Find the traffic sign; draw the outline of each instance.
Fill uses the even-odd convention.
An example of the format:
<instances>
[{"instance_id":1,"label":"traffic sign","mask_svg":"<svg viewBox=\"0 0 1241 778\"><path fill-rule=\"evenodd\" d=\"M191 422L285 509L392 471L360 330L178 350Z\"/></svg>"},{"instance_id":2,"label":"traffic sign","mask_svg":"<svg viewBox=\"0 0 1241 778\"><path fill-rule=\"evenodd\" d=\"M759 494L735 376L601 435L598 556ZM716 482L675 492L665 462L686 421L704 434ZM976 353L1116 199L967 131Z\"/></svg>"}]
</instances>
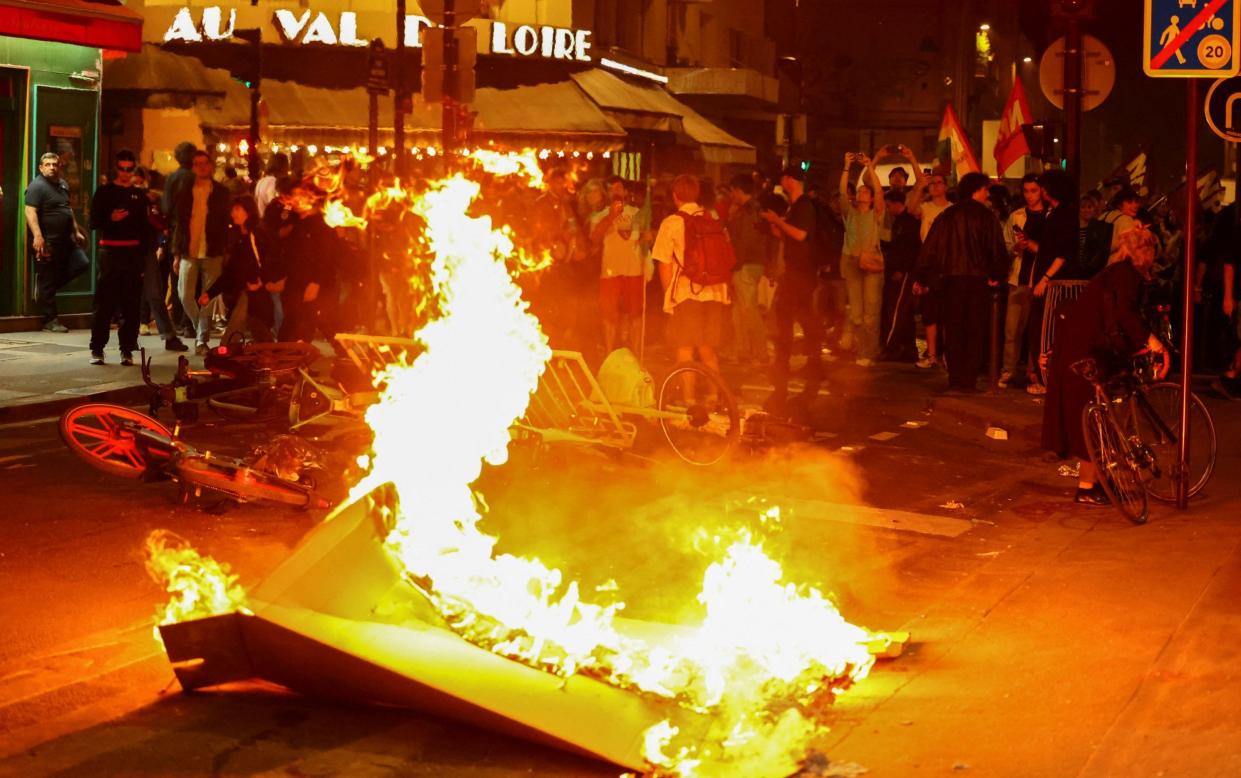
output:
<instances>
[{"instance_id":1,"label":"traffic sign","mask_svg":"<svg viewBox=\"0 0 1241 778\"><path fill-rule=\"evenodd\" d=\"M387 53L381 40L377 39L373 40L368 50L367 79L366 85L368 93L380 95L387 94L390 88L390 77Z\"/></svg>"},{"instance_id":2,"label":"traffic sign","mask_svg":"<svg viewBox=\"0 0 1241 778\"><path fill-rule=\"evenodd\" d=\"M1205 112L1208 125L1222 139L1233 142L1241 142L1241 77L1232 77L1219 80L1213 84L1207 94L1205 105Z\"/></svg>"},{"instance_id":3,"label":"traffic sign","mask_svg":"<svg viewBox=\"0 0 1241 778\"><path fill-rule=\"evenodd\" d=\"M1089 111L1101 105L1111 93L1115 85L1116 65L1111 52L1103 42L1093 36L1085 35L1083 39L1082 96L1082 111ZM1040 63L1040 84L1045 95L1058 109L1064 109L1064 87L1066 38L1061 37L1049 46Z\"/></svg>"},{"instance_id":4,"label":"traffic sign","mask_svg":"<svg viewBox=\"0 0 1241 778\"><path fill-rule=\"evenodd\" d=\"M484 3L480 0L456 0L451 2L453 19L447 20L446 6L450 4L447 0L419 0L419 6L424 17L439 25L454 27L463 25L470 20L484 15Z\"/></svg>"},{"instance_id":5,"label":"traffic sign","mask_svg":"<svg viewBox=\"0 0 1241 778\"><path fill-rule=\"evenodd\" d=\"M1217 78L1237 75L1241 68L1241 57L1237 51L1241 30L1241 17L1238 13L1238 0L1145 0L1143 51L1143 65L1147 76L1188 78L1199 77Z\"/></svg>"}]
</instances>

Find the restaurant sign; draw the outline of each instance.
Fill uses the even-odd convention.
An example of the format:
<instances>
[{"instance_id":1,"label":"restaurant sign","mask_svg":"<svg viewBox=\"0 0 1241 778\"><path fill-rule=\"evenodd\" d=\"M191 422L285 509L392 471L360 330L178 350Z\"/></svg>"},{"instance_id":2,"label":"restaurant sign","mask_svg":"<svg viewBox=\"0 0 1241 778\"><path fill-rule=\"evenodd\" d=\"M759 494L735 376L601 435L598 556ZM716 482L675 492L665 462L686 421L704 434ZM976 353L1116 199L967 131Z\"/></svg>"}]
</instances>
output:
<instances>
[{"instance_id":1,"label":"restaurant sign","mask_svg":"<svg viewBox=\"0 0 1241 778\"><path fill-rule=\"evenodd\" d=\"M591 62L591 32L543 25L515 24L494 20L477 20L470 25L486 24L486 29L480 29L480 39L488 42L492 54L531 58L535 57L568 61ZM311 9L300 8L296 10L279 9L272 14L270 22L279 40L286 44L364 47L371 43L370 39L359 34L358 13L345 10L333 15ZM196 19L193 8L179 8L163 37L164 42L184 42L225 41L233 39L237 24L237 10L214 6L203 7ZM420 31L435 24L428 17L410 14L406 16L404 27L405 46L421 48Z\"/></svg>"}]
</instances>

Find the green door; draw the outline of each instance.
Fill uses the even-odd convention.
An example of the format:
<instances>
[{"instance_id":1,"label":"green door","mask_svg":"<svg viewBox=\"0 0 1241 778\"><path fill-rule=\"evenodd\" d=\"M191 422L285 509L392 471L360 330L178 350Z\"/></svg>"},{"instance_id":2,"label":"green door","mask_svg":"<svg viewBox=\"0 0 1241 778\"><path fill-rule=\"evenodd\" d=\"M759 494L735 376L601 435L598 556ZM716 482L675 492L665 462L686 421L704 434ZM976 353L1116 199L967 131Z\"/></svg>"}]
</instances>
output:
<instances>
[{"instance_id":1,"label":"green door","mask_svg":"<svg viewBox=\"0 0 1241 778\"><path fill-rule=\"evenodd\" d=\"M22 295L25 273L23 242L26 230L21 215L21 196L26 183L23 157L25 118L26 71L21 69L0 68L0 188L2 192L0 199L0 316L18 314L22 309Z\"/></svg>"},{"instance_id":2,"label":"green door","mask_svg":"<svg viewBox=\"0 0 1241 778\"><path fill-rule=\"evenodd\" d=\"M60 155L62 176L69 184L71 204L79 224L89 237L89 206L96 187L97 131L96 121L100 94L95 90L70 89L37 85L34 91L34 126L28 175L35 175L41 154L50 151ZM94 290L95 277L93 239L85 250L92 261L91 270L77 278L60 292L58 302L61 312L70 313L90 311ZM27 309L33 310L34 288L32 272L27 287ZM28 256L27 262L33 262L33 256Z\"/></svg>"}]
</instances>

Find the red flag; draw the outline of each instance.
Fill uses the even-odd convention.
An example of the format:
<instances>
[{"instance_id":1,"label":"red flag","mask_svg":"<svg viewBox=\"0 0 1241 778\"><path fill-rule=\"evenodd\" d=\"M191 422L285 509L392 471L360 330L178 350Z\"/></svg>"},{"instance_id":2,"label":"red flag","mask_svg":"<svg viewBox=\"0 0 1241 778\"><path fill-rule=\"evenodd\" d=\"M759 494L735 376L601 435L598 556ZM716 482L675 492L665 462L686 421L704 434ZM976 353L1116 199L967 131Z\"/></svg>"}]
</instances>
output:
<instances>
[{"instance_id":1,"label":"red flag","mask_svg":"<svg viewBox=\"0 0 1241 778\"><path fill-rule=\"evenodd\" d=\"M1031 110L1020 77L1014 81L1014 86L1000 119L1000 127L994 152L998 174L1003 178L1005 171L1022 157L1031 153L1021 125L1031 123Z\"/></svg>"}]
</instances>

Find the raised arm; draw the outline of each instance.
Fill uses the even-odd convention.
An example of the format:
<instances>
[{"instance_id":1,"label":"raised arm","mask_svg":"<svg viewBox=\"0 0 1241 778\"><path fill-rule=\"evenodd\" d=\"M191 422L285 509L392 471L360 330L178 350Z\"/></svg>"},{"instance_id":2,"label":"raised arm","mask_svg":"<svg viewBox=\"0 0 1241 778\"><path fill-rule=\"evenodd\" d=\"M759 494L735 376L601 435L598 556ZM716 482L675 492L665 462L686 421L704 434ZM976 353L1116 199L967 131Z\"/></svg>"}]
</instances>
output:
<instances>
[{"instance_id":1,"label":"raised arm","mask_svg":"<svg viewBox=\"0 0 1241 778\"><path fill-rule=\"evenodd\" d=\"M883 188L877 173L875 160L866 155L862 155L861 161L865 165L867 178L874 194L874 208L877 212L881 209L883 198Z\"/></svg>"},{"instance_id":2,"label":"raised arm","mask_svg":"<svg viewBox=\"0 0 1241 778\"><path fill-rule=\"evenodd\" d=\"M852 152L846 152L844 160L844 166L840 181L840 186L841 204L842 208L846 207L850 202L848 187L852 164L856 161L856 154Z\"/></svg>"},{"instance_id":3,"label":"raised arm","mask_svg":"<svg viewBox=\"0 0 1241 778\"><path fill-rule=\"evenodd\" d=\"M906 209L917 218L921 218L921 206L929 182L929 178L914 156L912 150L902 145L900 149L902 157L907 161L913 170L914 178L914 186L906 197Z\"/></svg>"}]
</instances>

